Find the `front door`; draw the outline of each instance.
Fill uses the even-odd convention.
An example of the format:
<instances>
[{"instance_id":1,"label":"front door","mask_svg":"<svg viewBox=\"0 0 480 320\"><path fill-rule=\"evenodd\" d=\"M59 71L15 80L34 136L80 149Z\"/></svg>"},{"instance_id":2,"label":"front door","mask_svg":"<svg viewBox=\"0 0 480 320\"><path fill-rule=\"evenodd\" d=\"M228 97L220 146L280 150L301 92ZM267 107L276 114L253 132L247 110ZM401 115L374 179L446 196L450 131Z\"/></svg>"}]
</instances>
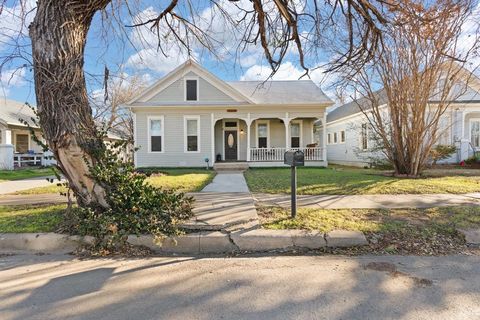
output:
<instances>
[{"instance_id":1,"label":"front door","mask_svg":"<svg viewBox=\"0 0 480 320\"><path fill-rule=\"evenodd\" d=\"M225 161L234 161L238 160L237 153L238 145L237 136L238 138L237 131L238 130L227 130L224 132L225 156Z\"/></svg>"}]
</instances>

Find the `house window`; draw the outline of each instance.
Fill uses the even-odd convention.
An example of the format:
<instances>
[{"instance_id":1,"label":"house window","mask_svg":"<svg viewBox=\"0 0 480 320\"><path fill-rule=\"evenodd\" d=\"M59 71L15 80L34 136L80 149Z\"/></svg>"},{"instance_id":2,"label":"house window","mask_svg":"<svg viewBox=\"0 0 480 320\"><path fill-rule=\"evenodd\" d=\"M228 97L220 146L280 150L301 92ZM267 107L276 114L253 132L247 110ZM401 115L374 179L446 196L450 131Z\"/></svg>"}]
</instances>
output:
<instances>
[{"instance_id":1,"label":"house window","mask_svg":"<svg viewBox=\"0 0 480 320\"><path fill-rule=\"evenodd\" d=\"M334 144L337 144L338 142L338 134L336 131L333 135L333 140Z\"/></svg>"},{"instance_id":2,"label":"house window","mask_svg":"<svg viewBox=\"0 0 480 320\"><path fill-rule=\"evenodd\" d=\"M268 146L268 123L258 123L257 128L257 138L258 136L257 147L260 148L267 148Z\"/></svg>"},{"instance_id":3,"label":"house window","mask_svg":"<svg viewBox=\"0 0 480 320\"><path fill-rule=\"evenodd\" d=\"M361 142L360 140L361 145L361 149L363 150L367 150L368 148L368 125L367 123L363 123L361 127Z\"/></svg>"},{"instance_id":4,"label":"house window","mask_svg":"<svg viewBox=\"0 0 480 320\"><path fill-rule=\"evenodd\" d=\"M345 132L343 129L340 133L340 141L341 143L345 143L346 137Z\"/></svg>"},{"instance_id":5,"label":"house window","mask_svg":"<svg viewBox=\"0 0 480 320\"><path fill-rule=\"evenodd\" d=\"M198 152L199 150L200 122L200 118L197 116L187 116L184 121L185 129L185 140L186 152Z\"/></svg>"},{"instance_id":6,"label":"house window","mask_svg":"<svg viewBox=\"0 0 480 320\"><path fill-rule=\"evenodd\" d=\"M186 100L189 101L197 101L198 99L198 82L197 80L187 79L186 82Z\"/></svg>"},{"instance_id":7,"label":"house window","mask_svg":"<svg viewBox=\"0 0 480 320\"><path fill-rule=\"evenodd\" d=\"M480 119L478 120L473 120L470 122L471 140L472 145L476 148L480 148Z\"/></svg>"},{"instance_id":8,"label":"house window","mask_svg":"<svg viewBox=\"0 0 480 320\"><path fill-rule=\"evenodd\" d=\"M437 143L440 145L450 145L451 143L451 133L450 118L446 116L442 116L444 117L440 117L438 124L438 138Z\"/></svg>"},{"instance_id":9,"label":"house window","mask_svg":"<svg viewBox=\"0 0 480 320\"><path fill-rule=\"evenodd\" d=\"M291 145L289 145L293 148L298 148L300 147L300 143L301 129L300 123L292 123L291 126Z\"/></svg>"},{"instance_id":10,"label":"house window","mask_svg":"<svg viewBox=\"0 0 480 320\"><path fill-rule=\"evenodd\" d=\"M331 144L331 135L332 134L328 133L327 138L327 144Z\"/></svg>"},{"instance_id":11,"label":"house window","mask_svg":"<svg viewBox=\"0 0 480 320\"><path fill-rule=\"evenodd\" d=\"M17 134L16 136L15 147L15 151L21 153L27 153L29 148L29 135L27 134Z\"/></svg>"},{"instance_id":12,"label":"house window","mask_svg":"<svg viewBox=\"0 0 480 320\"><path fill-rule=\"evenodd\" d=\"M152 152L162 152L163 150L163 146L164 140L163 142L164 130L164 121L163 117L159 117L161 118L150 118L149 123L150 148L151 153Z\"/></svg>"}]
</instances>

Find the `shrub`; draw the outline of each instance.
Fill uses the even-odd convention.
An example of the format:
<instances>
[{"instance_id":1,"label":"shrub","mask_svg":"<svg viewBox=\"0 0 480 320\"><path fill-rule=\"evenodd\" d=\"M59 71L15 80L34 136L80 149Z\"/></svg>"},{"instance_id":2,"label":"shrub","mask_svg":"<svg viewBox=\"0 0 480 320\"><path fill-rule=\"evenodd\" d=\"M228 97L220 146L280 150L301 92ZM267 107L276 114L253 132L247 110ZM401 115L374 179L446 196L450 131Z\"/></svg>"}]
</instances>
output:
<instances>
[{"instance_id":1,"label":"shrub","mask_svg":"<svg viewBox=\"0 0 480 320\"><path fill-rule=\"evenodd\" d=\"M434 165L439 161L449 158L452 154L456 152L457 148L453 145L436 145L431 149L430 154L430 158L433 165Z\"/></svg>"},{"instance_id":2,"label":"shrub","mask_svg":"<svg viewBox=\"0 0 480 320\"><path fill-rule=\"evenodd\" d=\"M171 190L165 190L154 187L145 182L147 176L136 172L132 163L119 160L118 151L123 143L118 143L112 146L108 146L98 151L97 162L89 167L90 175L105 191L105 199L109 208L89 206L75 209L70 212L72 224L70 229L82 235L90 235L96 238L95 248L110 251L121 250L127 243L128 235L151 234L159 238L179 233L178 225L180 221L188 219L193 216L192 210L193 198Z\"/></svg>"}]
</instances>

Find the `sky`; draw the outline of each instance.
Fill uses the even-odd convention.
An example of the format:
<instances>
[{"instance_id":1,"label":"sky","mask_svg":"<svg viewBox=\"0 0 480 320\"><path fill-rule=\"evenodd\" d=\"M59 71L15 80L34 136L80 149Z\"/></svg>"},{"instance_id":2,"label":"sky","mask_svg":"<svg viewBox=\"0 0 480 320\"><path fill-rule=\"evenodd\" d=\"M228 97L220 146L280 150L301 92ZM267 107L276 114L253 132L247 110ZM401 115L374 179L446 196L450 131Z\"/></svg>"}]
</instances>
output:
<instances>
[{"instance_id":1,"label":"sky","mask_svg":"<svg viewBox=\"0 0 480 320\"><path fill-rule=\"evenodd\" d=\"M246 26L238 25L234 27L219 14L218 9L212 7L208 0L192 1L195 21L203 31L208 30L215 40L215 57L198 43L192 43L190 56L185 49L179 47L170 34L161 33L162 49L158 49L158 36L146 27L133 28L124 26L134 24L157 15L169 1L158 1L142 0L130 8L135 14L128 14L126 6L114 11L116 18L112 19L113 13L110 7L105 10L110 19L105 20L100 13L95 16L88 37L85 53L85 71L89 92L100 92L105 68L109 69L113 79L118 73L125 77L140 76L148 83L152 83L191 57L222 80L266 80L272 71L264 59L263 51L259 45L249 45L239 56L235 55L240 35ZM28 37L28 26L35 16L35 0L7 0L0 19L0 62L9 61L1 68L0 83L0 95L15 100L36 104L32 78L33 74L30 64L30 41ZM297 79L305 73L298 65L298 54L291 49L285 61L273 78L277 80ZM321 67L310 72L310 76L313 81L326 87L328 80ZM227 0L221 0L229 15L235 19L240 17L240 10ZM327 60L327 56L317 56L309 66L318 68L321 60ZM249 0L241 0L235 4L244 8L250 8L252 4ZM179 6L178 11L186 16L193 17L187 7ZM12 61L4 59L14 53L19 53L20 57Z\"/></svg>"},{"instance_id":2,"label":"sky","mask_svg":"<svg viewBox=\"0 0 480 320\"><path fill-rule=\"evenodd\" d=\"M140 77L147 83L152 83L191 57L222 80L264 80L269 77L271 70L265 60L263 50L259 44L251 44L244 47L239 55L237 50L241 37L248 26L244 23L233 24L219 13L219 9L213 6L210 0L191 0L191 8L185 5L189 0L180 0L177 12L195 22L199 30L206 31L215 40L211 44L215 49L213 55L195 40L190 43L191 50L190 55L177 44L171 33L166 33L165 23L160 25L160 34L155 34L147 27L126 27L157 16L171 0L136 0L132 1L112 0L123 5L114 8L110 6L95 16L89 33L85 53L85 69L88 91L93 94L101 95L105 68L110 69L110 77L114 82L117 75L127 78L135 76ZM2 64L0 75L0 97L4 96L10 99L35 104L35 97L32 76L28 27L35 15L36 0L6 0L0 15L0 64ZM333 74L324 74L325 64L332 58L326 49L306 55L306 64L311 70L309 77L335 101L335 92L334 85L338 78ZM305 72L298 66L298 53L290 48L282 65L272 79L279 80L291 80L300 78ZM239 21L244 14L237 7L248 9L253 5L249 0L241 0L233 3L228 0L217 0L228 15L234 21ZM478 25L478 19L470 19L465 26L466 30ZM306 0L294 0L299 10L310 3ZM467 47L473 39L465 36L461 43ZM264 0L264 7L270 6L273 0ZM304 30L300 30L302 34L307 34ZM158 48L160 38L161 49ZM129 8L124 3L130 3ZM322 45L328 48L328 43Z\"/></svg>"}]
</instances>

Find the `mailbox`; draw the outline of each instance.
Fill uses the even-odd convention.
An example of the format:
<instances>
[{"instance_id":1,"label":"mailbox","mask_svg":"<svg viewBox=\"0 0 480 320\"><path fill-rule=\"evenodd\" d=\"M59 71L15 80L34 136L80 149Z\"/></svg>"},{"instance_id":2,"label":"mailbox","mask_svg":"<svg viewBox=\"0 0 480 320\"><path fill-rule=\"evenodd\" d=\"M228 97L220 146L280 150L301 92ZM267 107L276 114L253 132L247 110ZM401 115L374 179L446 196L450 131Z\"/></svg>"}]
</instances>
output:
<instances>
[{"instance_id":1,"label":"mailbox","mask_svg":"<svg viewBox=\"0 0 480 320\"><path fill-rule=\"evenodd\" d=\"M284 164L289 165L294 167L297 166L304 166L304 153L301 151L286 151L284 155Z\"/></svg>"}]
</instances>

